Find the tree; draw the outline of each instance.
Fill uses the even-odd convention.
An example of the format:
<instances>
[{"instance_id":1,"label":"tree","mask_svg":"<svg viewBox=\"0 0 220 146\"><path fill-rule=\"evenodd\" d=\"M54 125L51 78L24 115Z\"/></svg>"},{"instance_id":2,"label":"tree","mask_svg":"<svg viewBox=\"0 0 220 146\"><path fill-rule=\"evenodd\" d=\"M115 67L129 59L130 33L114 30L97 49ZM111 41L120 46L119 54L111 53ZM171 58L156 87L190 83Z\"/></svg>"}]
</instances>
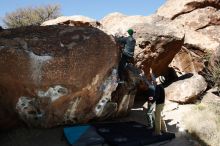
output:
<instances>
[{"instance_id":1,"label":"tree","mask_svg":"<svg viewBox=\"0 0 220 146\"><path fill-rule=\"evenodd\" d=\"M37 7L34 7L20 8L13 12L9 13L7 13L3 19L4 24L9 28L13 28L25 26L32 25L41 25L43 22L48 20L58 18L56 17L60 16L60 5L56 4L52 4L54 5L49 5Z\"/></svg>"}]
</instances>

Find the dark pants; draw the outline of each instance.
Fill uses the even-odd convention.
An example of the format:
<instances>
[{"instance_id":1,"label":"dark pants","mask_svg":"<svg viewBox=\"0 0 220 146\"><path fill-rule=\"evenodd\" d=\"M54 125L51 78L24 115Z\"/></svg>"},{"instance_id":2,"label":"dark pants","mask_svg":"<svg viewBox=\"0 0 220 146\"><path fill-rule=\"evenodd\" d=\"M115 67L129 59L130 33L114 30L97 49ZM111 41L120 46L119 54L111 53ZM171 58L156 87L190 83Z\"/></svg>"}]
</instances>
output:
<instances>
[{"instance_id":1,"label":"dark pants","mask_svg":"<svg viewBox=\"0 0 220 146\"><path fill-rule=\"evenodd\" d=\"M125 80L125 79L124 75L123 75L126 63L128 63L132 61L133 57L125 56L127 55L122 54L122 57L119 63L118 72L120 81L121 80Z\"/></svg>"}]
</instances>

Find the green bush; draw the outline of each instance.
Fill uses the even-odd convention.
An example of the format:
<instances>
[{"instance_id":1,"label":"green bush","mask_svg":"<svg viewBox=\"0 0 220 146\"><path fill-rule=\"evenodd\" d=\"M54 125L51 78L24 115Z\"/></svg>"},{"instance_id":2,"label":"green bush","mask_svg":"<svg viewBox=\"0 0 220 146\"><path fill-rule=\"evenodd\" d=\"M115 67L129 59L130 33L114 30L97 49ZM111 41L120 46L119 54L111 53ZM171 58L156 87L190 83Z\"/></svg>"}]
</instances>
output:
<instances>
[{"instance_id":1,"label":"green bush","mask_svg":"<svg viewBox=\"0 0 220 146\"><path fill-rule=\"evenodd\" d=\"M3 19L3 21L6 27L10 28L14 28L19 27L33 25L41 25L43 22L48 20L58 18L56 17L60 16L60 5L56 4L53 4L51 5L42 6L38 7L34 7L20 8L13 12L9 13L7 13Z\"/></svg>"}]
</instances>

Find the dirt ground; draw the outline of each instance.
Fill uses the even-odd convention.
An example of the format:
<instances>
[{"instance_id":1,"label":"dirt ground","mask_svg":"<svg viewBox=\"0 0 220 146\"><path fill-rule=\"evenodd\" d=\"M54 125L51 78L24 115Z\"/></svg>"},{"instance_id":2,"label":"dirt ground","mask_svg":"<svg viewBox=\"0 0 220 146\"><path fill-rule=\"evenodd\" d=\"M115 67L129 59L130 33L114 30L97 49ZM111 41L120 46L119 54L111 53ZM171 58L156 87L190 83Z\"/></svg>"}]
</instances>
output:
<instances>
[{"instance_id":1,"label":"dirt ground","mask_svg":"<svg viewBox=\"0 0 220 146\"><path fill-rule=\"evenodd\" d=\"M23 127L11 130L12 131L4 132L0 132L0 146L69 146L63 135L63 130L64 126L60 126L62 127L58 127L49 129L32 129ZM176 138L170 141L166 141L158 143L152 144L149 146L200 146L199 143L192 139L189 134L188 134L184 132L178 132L178 130L175 125L171 126L167 125L168 131L173 132L175 132L176 136ZM136 121L143 124L146 124L146 120L144 111L142 110L141 109L144 102L140 100L135 102L135 104L133 108L127 117L113 120L116 121Z\"/></svg>"}]
</instances>

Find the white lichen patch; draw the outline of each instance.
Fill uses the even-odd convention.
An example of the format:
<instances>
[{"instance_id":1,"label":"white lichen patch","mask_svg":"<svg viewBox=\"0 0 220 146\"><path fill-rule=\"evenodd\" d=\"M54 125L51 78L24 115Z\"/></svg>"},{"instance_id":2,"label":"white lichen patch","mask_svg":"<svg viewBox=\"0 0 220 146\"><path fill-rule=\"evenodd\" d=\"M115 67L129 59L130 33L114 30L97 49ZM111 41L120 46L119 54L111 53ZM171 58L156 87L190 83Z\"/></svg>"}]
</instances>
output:
<instances>
[{"instance_id":1,"label":"white lichen patch","mask_svg":"<svg viewBox=\"0 0 220 146\"><path fill-rule=\"evenodd\" d=\"M128 95L124 95L118 109L119 113L120 112L124 110L126 111L128 109L130 100L130 96Z\"/></svg>"},{"instance_id":2,"label":"white lichen patch","mask_svg":"<svg viewBox=\"0 0 220 146\"><path fill-rule=\"evenodd\" d=\"M97 76L94 78L93 77L92 85L96 85L98 82L100 78L99 79L99 75L95 75Z\"/></svg>"},{"instance_id":3,"label":"white lichen patch","mask_svg":"<svg viewBox=\"0 0 220 146\"><path fill-rule=\"evenodd\" d=\"M33 101L27 97L21 96L23 97L20 97L16 105L16 109L20 112L21 111L25 111L23 110L30 106L30 102Z\"/></svg>"},{"instance_id":4,"label":"white lichen patch","mask_svg":"<svg viewBox=\"0 0 220 146\"><path fill-rule=\"evenodd\" d=\"M45 92L40 90L41 91L38 91L37 95L42 98L45 97L50 97L52 102L63 96L68 94L68 89L59 85L54 86L56 87L51 87L46 91Z\"/></svg>"},{"instance_id":5,"label":"white lichen patch","mask_svg":"<svg viewBox=\"0 0 220 146\"><path fill-rule=\"evenodd\" d=\"M101 116L103 110L108 102L111 101L111 93L116 90L117 86L118 86L117 79L118 73L117 75L117 71L118 70L114 69L113 68L112 73L104 82L101 88L102 92L103 90L103 95L99 102L97 104L94 110L95 113L97 117Z\"/></svg>"},{"instance_id":6,"label":"white lichen patch","mask_svg":"<svg viewBox=\"0 0 220 146\"><path fill-rule=\"evenodd\" d=\"M95 113L97 117L100 117L104 109L104 108L106 105L110 100L108 97L102 97L102 98L98 103L95 108Z\"/></svg>"},{"instance_id":7,"label":"white lichen patch","mask_svg":"<svg viewBox=\"0 0 220 146\"><path fill-rule=\"evenodd\" d=\"M45 63L52 59L52 57L47 55L41 56L37 55L32 52L29 52L30 61L31 61L30 69L32 73L32 75L31 76L35 83L38 84L41 82L42 78L42 68Z\"/></svg>"},{"instance_id":8,"label":"white lichen patch","mask_svg":"<svg viewBox=\"0 0 220 146\"><path fill-rule=\"evenodd\" d=\"M21 96L18 101L16 105L16 109L21 119L23 119L27 124L31 124L34 125L38 124L43 117L44 116L44 112L38 108L38 105L35 99L36 98L31 98L23 96Z\"/></svg>"},{"instance_id":9,"label":"white lichen patch","mask_svg":"<svg viewBox=\"0 0 220 146\"><path fill-rule=\"evenodd\" d=\"M80 102L80 99L82 98L78 97L77 96L76 100L72 101L70 104L70 108L68 108L64 116L64 121L70 121L74 123L75 122L77 122L75 120L77 116L76 113L76 111Z\"/></svg>"},{"instance_id":10,"label":"white lichen patch","mask_svg":"<svg viewBox=\"0 0 220 146\"><path fill-rule=\"evenodd\" d=\"M86 89L91 90L93 86L94 86L98 83L100 79L100 75L97 75L93 78L92 83L91 83L86 86L87 87L83 89Z\"/></svg>"}]
</instances>

